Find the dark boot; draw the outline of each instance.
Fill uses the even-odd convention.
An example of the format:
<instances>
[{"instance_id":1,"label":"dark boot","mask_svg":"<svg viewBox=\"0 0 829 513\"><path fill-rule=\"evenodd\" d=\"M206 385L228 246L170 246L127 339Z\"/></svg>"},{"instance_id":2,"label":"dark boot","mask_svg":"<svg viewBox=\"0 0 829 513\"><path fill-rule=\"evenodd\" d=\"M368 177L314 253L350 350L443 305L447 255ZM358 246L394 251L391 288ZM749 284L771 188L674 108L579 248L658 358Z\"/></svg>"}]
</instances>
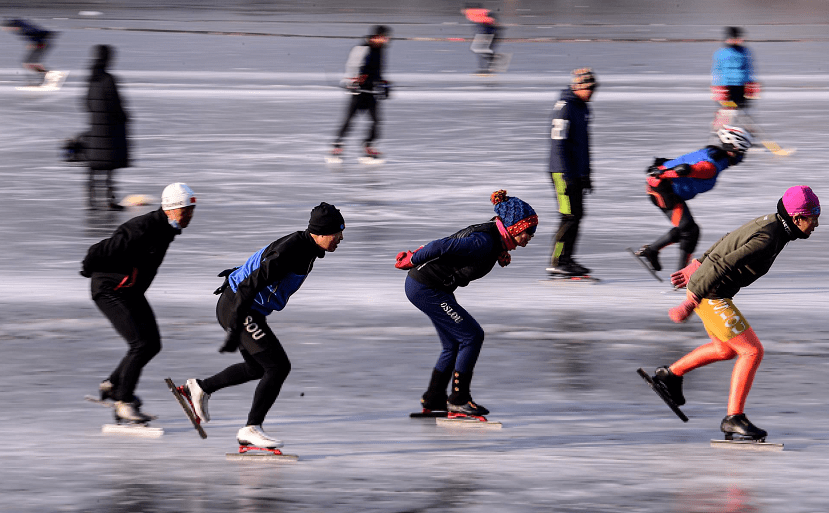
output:
<instances>
[{"instance_id":1,"label":"dark boot","mask_svg":"<svg viewBox=\"0 0 829 513\"><path fill-rule=\"evenodd\" d=\"M452 376L452 392L448 399L447 406L449 412L480 416L486 415L490 412L488 409L475 403L471 397L470 388L472 376L472 372L465 373L455 370Z\"/></svg>"},{"instance_id":2,"label":"dark boot","mask_svg":"<svg viewBox=\"0 0 829 513\"><path fill-rule=\"evenodd\" d=\"M744 413L734 415L728 415L722 420L721 427L721 431L725 433L726 440L738 439L763 440L767 437L767 432L753 425L747 418Z\"/></svg>"},{"instance_id":3,"label":"dark boot","mask_svg":"<svg viewBox=\"0 0 829 513\"><path fill-rule=\"evenodd\" d=\"M421 401L424 410L435 411L446 411L448 398L446 392L448 384L452 377L452 370L450 369L442 372L434 368L427 391L423 395Z\"/></svg>"},{"instance_id":4,"label":"dark boot","mask_svg":"<svg viewBox=\"0 0 829 513\"><path fill-rule=\"evenodd\" d=\"M655 271L661 271L662 267L659 261L659 250L651 247L651 246L646 245L641 248L635 252L636 256L641 258L647 262L651 267Z\"/></svg>"},{"instance_id":5,"label":"dark boot","mask_svg":"<svg viewBox=\"0 0 829 513\"><path fill-rule=\"evenodd\" d=\"M682 391L683 377L675 375L667 365L656 369L653 379L655 383L661 385L663 390L677 406L682 406L686 402Z\"/></svg>"}]
</instances>

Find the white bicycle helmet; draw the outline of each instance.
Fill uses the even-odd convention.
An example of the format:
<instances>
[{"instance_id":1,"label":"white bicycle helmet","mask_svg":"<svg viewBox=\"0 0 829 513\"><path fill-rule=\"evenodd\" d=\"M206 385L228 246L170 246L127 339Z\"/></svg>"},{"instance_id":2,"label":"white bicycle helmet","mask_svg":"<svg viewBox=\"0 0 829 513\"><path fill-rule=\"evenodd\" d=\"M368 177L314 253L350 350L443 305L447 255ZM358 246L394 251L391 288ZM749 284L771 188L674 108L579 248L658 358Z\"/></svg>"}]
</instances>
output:
<instances>
[{"instance_id":1,"label":"white bicycle helmet","mask_svg":"<svg viewBox=\"0 0 829 513\"><path fill-rule=\"evenodd\" d=\"M722 143L725 150L730 151L746 152L752 145L752 139L750 133L746 130L740 127L728 125L723 125L722 128L717 131L717 136Z\"/></svg>"},{"instance_id":2,"label":"white bicycle helmet","mask_svg":"<svg viewBox=\"0 0 829 513\"><path fill-rule=\"evenodd\" d=\"M185 183L174 183L167 186L162 193L161 204L163 210L170 210L192 206L195 206L196 200L194 192Z\"/></svg>"}]
</instances>

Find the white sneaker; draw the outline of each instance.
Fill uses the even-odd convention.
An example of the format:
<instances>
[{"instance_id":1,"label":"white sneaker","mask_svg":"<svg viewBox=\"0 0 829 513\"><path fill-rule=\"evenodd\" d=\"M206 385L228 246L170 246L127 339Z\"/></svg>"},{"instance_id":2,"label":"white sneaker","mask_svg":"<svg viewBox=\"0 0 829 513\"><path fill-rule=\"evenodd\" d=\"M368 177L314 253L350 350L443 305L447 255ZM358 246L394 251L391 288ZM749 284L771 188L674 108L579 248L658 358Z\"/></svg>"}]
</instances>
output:
<instances>
[{"instance_id":1,"label":"white sneaker","mask_svg":"<svg viewBox=\"0 0 829 513\"><path fill-rule=\"evenodd\" d=\"M266 434L262 429L261 425L257 426L253 425L249 425L237 431L237 440L240 445L251 445L264 448L278 448L283 446L283 441L275 439Z\"/></svg>"},{"instance_id":2,"label":"white sneaker","mask_svg":"<svg viewBox=\"0 0 829 513\"><path fill-rule=\"evenodd\" d=\"M208 410L208 401L210 397L210 394L205 393L199 385L196 379L188 379L185 385L189 393L192 404L196 415L205 423L209 422L210 418Z\"/></svg>"}]
</instances>

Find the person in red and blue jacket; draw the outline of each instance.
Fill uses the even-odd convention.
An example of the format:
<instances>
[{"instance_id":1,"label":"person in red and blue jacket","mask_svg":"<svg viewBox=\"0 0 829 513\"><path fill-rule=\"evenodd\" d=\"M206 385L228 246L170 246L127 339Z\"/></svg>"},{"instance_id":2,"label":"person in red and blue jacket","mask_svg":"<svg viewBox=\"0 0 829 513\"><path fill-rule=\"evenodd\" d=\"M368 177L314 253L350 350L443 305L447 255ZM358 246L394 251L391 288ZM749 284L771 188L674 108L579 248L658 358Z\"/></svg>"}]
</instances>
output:
<instances>
[{"instance_id":1,"label":"person in red and blue jacket","mask_svg":"<svg viewBox=\"0 0 829 513\"><path fill-rule=\"evenodd\" d=\"M450 236L435 240L413 251L402 251L397 256L395 268L409 270L404 290L410 302L429 317L436 329L443 348L432 373L431 381L421 400L425 412L443 411L462 416L482 416L490 411L473 401L470 391L472 374L484 340L484 331L475 319L455 300L454 291L488 274L496 263L503 267L510 263L511 257L509 252L518 246L525 247L534 235L538 222L537 215L530 205L515 197L509 197L506 190L499 190L490 195L497 216L487 223L472 225ZM447 387L451 379L453 383L451 395L447 396Z\"/></svg>"},{"instance_id":2,"label":"person in red and blue jacket","mask_svg":"<svg viewBox=\"0 0 829 513\"><path fill-rule=\"evenodd\" d=\"M646 190L655 206L661 209L671 222L674 227L650 245L645 245L635 253L655 271L660 271L659 250L670 244L679 243L680 253L678 269L684 268L688 263L700 237L700 229L694 220L686 202L699 194L713 189L720 173L727 168L741 163L745 153L751 146L751 137L747 130L727 124L717 132L721 146L712 145L670 160L659 158L645 171L648 175Z\"/></svg>"}]
</instances>

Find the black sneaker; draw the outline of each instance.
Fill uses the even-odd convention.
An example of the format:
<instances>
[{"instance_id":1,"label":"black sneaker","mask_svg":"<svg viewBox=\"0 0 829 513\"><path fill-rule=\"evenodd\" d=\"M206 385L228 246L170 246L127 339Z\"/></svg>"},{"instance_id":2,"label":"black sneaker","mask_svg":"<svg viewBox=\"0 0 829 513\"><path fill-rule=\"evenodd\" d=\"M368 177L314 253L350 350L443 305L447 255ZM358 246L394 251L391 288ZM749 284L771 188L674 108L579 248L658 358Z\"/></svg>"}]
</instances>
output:
<instances>
[{"instance_id":1,"label":"black sneaker","mask_svg":"<svg viewBox=\"0 0 829 513\"><path fill-rule=\"evenodd\" d=\"M441 397L434 397L427 393L421 398L421 404L424 410L435 411L447 411L447 397L445 394Z\"/></svg>"},{"instance_id":2,"label":"black sneaker","mask_svg":"<svg viewBox=\"0 0 829 513\"><path fill-rule=\"evenodd\" d=\"M577 271L579 275L588 275L591 271L590 269L578 263L573 260L571 260L569 264L571 267Z\"/></svg>"},{"instance_id":3,"label":"black sneaker","mask_svg":"<svg viewBox=\"0 0 829 513\"><path fill-rule=\"evenodd\" d=\"M653 377L653 381L661 386L663 390L677 406L682 406L686 402L682 391L683 377L677 376L671 371L669 367L665 366L657 368Z\"/></svg>"},{"instance_id":4,"label":"black sneaker","mask_svg":"<svg viewBox=\"0 0 829 513\"><path fill-rule=\"evenodd\" d=\"M650 264L651 268L655 271L661 271L662 268L658 258L659 252L651 248L647 244L634 253L636 256L643 259Z\"/></svg>"},{"instance_id":5,"label":"black sneaker","mask_svg":"<svg viewBox=\"0 0 829 513\"><path fill-rule=\"evenodd\" d=\"M721 431L725 433L725 438L728 440L736 439L763 440L767 437L767 432L753 425L747 418L744 413L734 415L728 415L722 420L721 427Z\"/></svg>"}]
</instances>

